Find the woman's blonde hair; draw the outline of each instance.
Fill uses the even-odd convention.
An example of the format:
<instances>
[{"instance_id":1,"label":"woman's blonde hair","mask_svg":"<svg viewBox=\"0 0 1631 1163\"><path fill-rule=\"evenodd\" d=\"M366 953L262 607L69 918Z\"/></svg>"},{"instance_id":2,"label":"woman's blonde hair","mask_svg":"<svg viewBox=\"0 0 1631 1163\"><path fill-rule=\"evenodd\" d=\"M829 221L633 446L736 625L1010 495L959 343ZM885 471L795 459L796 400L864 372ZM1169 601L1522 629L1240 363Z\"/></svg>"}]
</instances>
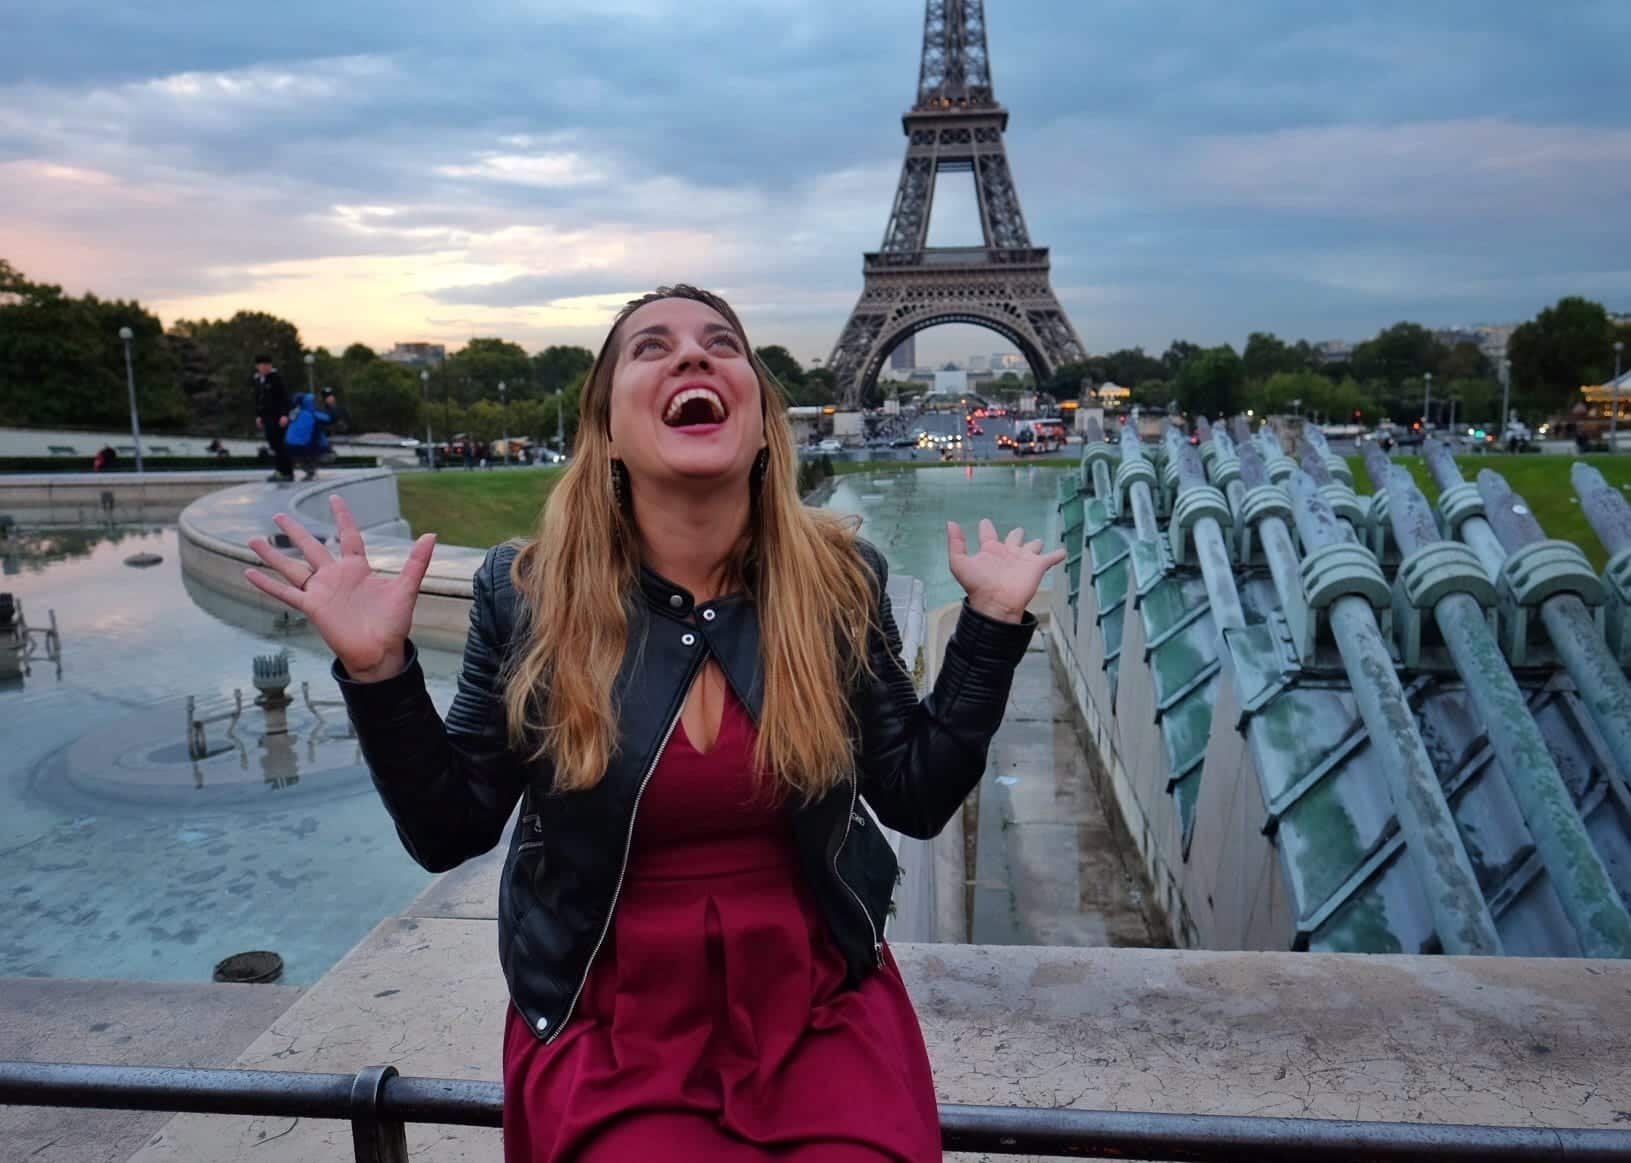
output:
<instances>
[{"instance_id":1,"label":"woman's blonde hair","mask_svg":"<svg viewBox=\"0 0 1631 1163\"><path fill-rule=\"evenodd\" d=\"M624 658L630 624L628 603L639 600L640 541L630 512L620 501L613 483L608 421L619 330L632 311L663 298L686 298L719 312L739 336L759 382L768 461L752 504L747 536L726 566L733 583L745 587L757 609L765 681L754 761L782 789L815 799L853 774L848 693L859 668L868 666L867 635L876 625L875 579L855 548L853 523L805 506L797 492L795 447L782 390L749 345L739 319L724 299L694 287L678 284L631 302L619 313L583 386L573 458L541 512L534 539L520 550L511 575L527 604L526 639L506 674L505 704L510 745L534 758L549 757L555 767L555 790L591 788L601 779L617 747L619 710L614 704L614 681Z\"/></svg>"}]
</instances>

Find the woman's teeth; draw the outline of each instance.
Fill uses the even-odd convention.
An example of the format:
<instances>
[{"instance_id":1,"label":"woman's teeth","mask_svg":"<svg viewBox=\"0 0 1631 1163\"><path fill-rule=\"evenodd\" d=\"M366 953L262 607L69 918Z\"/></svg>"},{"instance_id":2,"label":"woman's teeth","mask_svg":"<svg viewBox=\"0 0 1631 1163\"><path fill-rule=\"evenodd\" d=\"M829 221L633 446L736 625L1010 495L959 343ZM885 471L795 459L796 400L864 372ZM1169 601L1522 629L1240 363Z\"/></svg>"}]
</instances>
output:
<instances>
[{"instance_id":1,"label":"woman's teeth","mask_svg":"<svg viewBox=\"0 0 1631 1163\"><path fill-rule=\"evenodd\" d=\"M718 394L708 388L690 388L677 393L670 401L663 418L665 424L674 427L723 422L726 417L724 405Z\"/></svg>"}]
</instances>

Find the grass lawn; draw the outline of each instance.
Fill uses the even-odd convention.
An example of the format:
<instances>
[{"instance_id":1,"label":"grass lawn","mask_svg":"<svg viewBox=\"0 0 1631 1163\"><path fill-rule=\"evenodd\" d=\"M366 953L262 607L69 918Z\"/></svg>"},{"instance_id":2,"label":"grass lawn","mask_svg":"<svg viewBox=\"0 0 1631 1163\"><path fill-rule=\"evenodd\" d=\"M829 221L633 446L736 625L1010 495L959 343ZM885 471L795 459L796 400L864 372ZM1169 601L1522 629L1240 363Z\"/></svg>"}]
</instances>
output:
<instances>
[{"instance_id":1,"label":"grass lawn","mask_svg":"<svg viewBox=\"0 0 1631 1163\"><path fill-rule=\"evenodd\" d=\"M485 548L511 537L531 535L539 512L562 469L479 470L445 469L441 471L398 474L397 481L402 514L415 535L435 531L440 542ZM893 469L960 468L965 462L943 462L937 460L834 462L835 475ZM1050 467L1075 467L1076 458L1015 459L1012 463ZM1012 462L1007 458L999 461L974 461L977 466L1002 466Z\"/></svg>"},{"instance_id":2,"label":"grass lawn","mask_svg":"<svg viewBox=\"0 0 1631 1163\"><path fill-rule=\"evenodd\" d=\"M415 534L435 531L442 542L485 548L515 535L529 535L560 469L473 470L449 469L444 471L401 474L397 479L402 512ZM1572 456L1532 454L1469 456L1457 458L1464 475L1471 480L1484 467L1502 474L1514 490L1527 501L1547 536L1576 542L1600 571L1608 556L1587 522L1570 481L1570 467L1579 458L1601 470L1607 480L1631 498L1631 455ZM1077 457L942 462L937 459L834 462L835 475L880 471L961 467L968 462L980 467L1026 466L1076 467ZM1430 501L1438 496L1422 459L1413 455L1393 458L1412 473ZM1361 457L1348 457L1360 494L1373 491Z\"/></svg>"},{"instance_id":3,"label":"grass lawn","mask_svg":"<svg viewBox=\"0 0 1631 1163\"><path fill-rule=\"evenodd\" d=\"M1456 461L1466 479L1475 481L1479 470L1487 468L1502 475L1514 491L1529 505L1546 536L1578 543L1600 572L1608 556L1588 523L1570 479L1571 466L1578 458L1598 469L1608 482L1631 500L1631 456L1601 454L1581 457L1542 454L1510 455L1459 456ZM1430 502L1439 496L1423 459L1417 456L1395 456L1393 462L1409 470ZM1348 456L1357 491L1365 495L1374 491L1361 457Z\"/></svg>"},{"instance_id":4,"label":"grass lawn","mask_svg":"<svg viewBox=\"0 0 1631 1163\"><path fill-rule=\"evenodd\" d=\"M486 548L514 536L531 534L538 514L562 470L554 468L521 468L504 470L481 470L445 469L440 471L399 474L396 478L402 514L415 535L433 531L442 543Z\"/></svg>"}]
</instances>

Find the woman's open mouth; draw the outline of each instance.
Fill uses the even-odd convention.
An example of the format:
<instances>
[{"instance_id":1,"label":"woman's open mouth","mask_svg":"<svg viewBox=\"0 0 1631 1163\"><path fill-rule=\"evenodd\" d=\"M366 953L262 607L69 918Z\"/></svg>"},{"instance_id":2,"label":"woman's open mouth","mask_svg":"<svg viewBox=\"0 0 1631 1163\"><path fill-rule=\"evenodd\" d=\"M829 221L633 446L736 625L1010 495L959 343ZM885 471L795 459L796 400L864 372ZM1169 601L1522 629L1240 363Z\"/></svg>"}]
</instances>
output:
<instances>
[{"instance_id":1,"label":"woman's open mouth","mask_svg":"<svg viewBox=\"0 0 1631 1163\"><path fill-rule=\"evenodd\" d=\"M728 415L728 411L722 399L716 391L710 387L698 384L682 387L669 400L662 417L664 424L669 427L679 429L715 426L724 422Z\"/></svg>"}]
</instances>

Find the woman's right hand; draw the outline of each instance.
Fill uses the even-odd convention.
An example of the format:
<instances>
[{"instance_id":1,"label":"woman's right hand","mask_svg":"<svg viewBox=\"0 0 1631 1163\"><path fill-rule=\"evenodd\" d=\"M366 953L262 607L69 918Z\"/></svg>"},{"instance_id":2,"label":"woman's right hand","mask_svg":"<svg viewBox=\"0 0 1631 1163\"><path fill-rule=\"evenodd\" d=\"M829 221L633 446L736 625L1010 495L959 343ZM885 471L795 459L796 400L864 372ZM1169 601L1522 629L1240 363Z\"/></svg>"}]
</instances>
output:
<instances>
[{"instance_id":1,"label":"woman's right hand","mask_svg":"<svg viewBox=\"0 0 1631 1163\"><path fill-rule=\"evenodd\" d=\"M294 519L283 513L273 519L304 557L304 561L282 553L263 538L252 538L248 545L277 576L252 568L244 570L246 578L263 592L305 615L352 678L365 682L392 677L403 669L414 606L435 546L435 533L418 537L401 570L395 577L374 574L367 560L362 537L350 509L337 494L330 497L340 546L337 558Z\"/></svg>"}]
</instances>

